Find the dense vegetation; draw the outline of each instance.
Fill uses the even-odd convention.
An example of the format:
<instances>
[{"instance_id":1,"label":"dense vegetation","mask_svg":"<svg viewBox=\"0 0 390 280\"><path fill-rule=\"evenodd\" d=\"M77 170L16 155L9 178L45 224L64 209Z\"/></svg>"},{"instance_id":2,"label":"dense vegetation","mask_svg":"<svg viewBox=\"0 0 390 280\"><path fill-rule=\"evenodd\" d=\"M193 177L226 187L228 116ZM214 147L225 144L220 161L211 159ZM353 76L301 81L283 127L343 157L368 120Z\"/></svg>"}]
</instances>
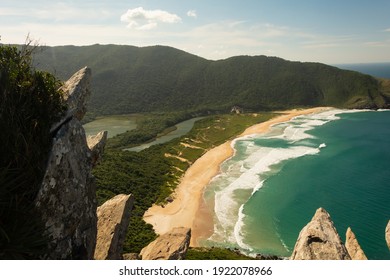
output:
<instances>
[{"instance_id":1,"label":"dense vegetation","mask_svg":"<svg viewBox=\"0 0 390 280\"><path fill-rule=\"evenodd\" d=\"M383 97L377 80L370 76L318 63L309 63L293 62L274 57L258 56L242 56L216 61L207 60L173 48L160 46L139 48L128 46L106 45L95 45L82 47L68 46L43 48L34 58L38 67L56 73L61 79L66 79L83 66L88 65L93 71L92 94L89 111L92 114L117 114L147 112L173 112L179 111L201 112L214 111L225 112L235 105L254 111L307 106L330 106L354 108L371 107L385 107L389 102L389 96Z\"/></svg>"},{"instance_id":2,"label":"dense vegetation","mask_svg":"<svg viewBox=\"0 0 390 280\"><path fill-rule=\"evenodd\" d=\"M33 203L42 180L51 143L50 128L52 124L58 120L65 108L59 88L60 83L53 75L43 72L33 70L31 62L31 49L27 46L20 51L13 47L0 45L0 141L1 145L0 158L0 258L13 259L37 258L45 251L47 239L43 233L44 227L33 207Z\"/></svg>"},{"instance_id":3,"label":"dense vegetation","mask_svg":"<svg viewBox=\"0 0 390 280\"><path fill-rule=\"evenodd\" d=\"M158 150L153 151L149 150L141 153L114 151L107 150L100 165L95 168L94 173L98 187L97 194L99 204L112 197L117 194L124 193L126 194L131 193L136 197L130 223L130 229L127 234L127 239L124 248L124 252L139 252L142 248L153 240L156 236L151 226L146 224L142 219L144 212L159 198L164 186L169 179L170 169L169 162L162 156Z\"/></svg>"},{"instance_id":4,"label":"dense vegetation","mask_svg":"<svg viewBox=\"0 0 390 280\"><path fill-rule=\"evenodd\" d=\"M98 189L97 193L99 204L119 193L132 193L135 197L135 203L124 248L124 252L138 252L156 237L151 225L146 224L143 220L144 212L155 203L166 203L165 199L170 195L177 185L181 177L191 164L209 149L223 142L236 136L249 126L268 119L274 114L221 115L208 117L196 122L193 128L188 134L164 144L153 146L138 153L109 148L107 149L101 162L94 170Z\"/></svg>"}]
</instances>

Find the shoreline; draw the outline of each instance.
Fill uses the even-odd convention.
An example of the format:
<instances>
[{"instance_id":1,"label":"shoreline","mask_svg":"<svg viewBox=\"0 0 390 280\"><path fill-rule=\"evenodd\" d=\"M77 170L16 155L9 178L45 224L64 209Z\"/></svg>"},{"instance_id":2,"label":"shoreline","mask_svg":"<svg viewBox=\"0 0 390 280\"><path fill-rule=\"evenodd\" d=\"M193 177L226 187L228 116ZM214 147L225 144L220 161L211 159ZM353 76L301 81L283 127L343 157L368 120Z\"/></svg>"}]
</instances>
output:
<instances>
[{"instance_id":1,"label":"shoreline","mask_svg":"<svg viewBox=\"0 0 390 280\"><path fill-rule=\"evenodd\" d=\"M208 184L220 171L220 165L233 156L235 151L232 145L233 141L238 138L254 134L259 134L267 132L272 125L288 121L297 116L318 113L322 111L332 109L329 107L317 107L313 108L299 110L297 109L279 112L281 115L264 122L254 125L248 128L242 133L231 140L211 149L193 163L187 170L181 180L174 193L174 200L163 207L162 206L154 205L145 212L144 217L145 222L151 224L157 234L163 234L176 227L186 227L191 228L191 246L198 246L199 239L204 239L210 236L213 232L213 216L203 199L203 194L204 190Z\"/></svg>"}]
</instances>

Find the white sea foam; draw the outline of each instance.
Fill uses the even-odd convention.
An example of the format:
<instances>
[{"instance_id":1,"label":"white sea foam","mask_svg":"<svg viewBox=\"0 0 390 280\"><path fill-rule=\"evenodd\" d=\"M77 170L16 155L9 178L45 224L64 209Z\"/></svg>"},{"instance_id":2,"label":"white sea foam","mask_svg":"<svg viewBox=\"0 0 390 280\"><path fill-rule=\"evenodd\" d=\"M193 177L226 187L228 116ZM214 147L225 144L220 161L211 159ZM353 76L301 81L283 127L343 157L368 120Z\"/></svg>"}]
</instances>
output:
<instances>
[{"instance_id":1,"label":"white sea foam","mask_svg":"<svg viewBox=\"0 0 390 280\"><path fill-rule=\"evenodd\" d=\"M234 236L236 241L239 246L240 247L246 250L251 251L253 250L250 246L245 243L244 242L244 238L242 228L244 225L245 214L243 212L244 204L242 204L239 209L238 218L238 219L234 227Z\"/></svg>"},{"instance_id":2,"label":"white sea foam","mask_svg":"<svg viewBox=\"0 0 390 280\"><path fill-rule=\"evenodd\" d=\"M235 155L223 163L229 167L223 169L226 170L213 179L208 188L212 188L215 195L215 201L214 205L215 217L214 233L210 239L217 242L225 242L235 244L246 250L250 250L250 246L245 243L245 233L243 229L245 225L244 205L253 194L263 186L263 182L277 170L277 166L285 161L308 155L314 155L320 152L320 149L326 147L325 142L318 146L314 146L309 140L314 137L306 132L311 130L328 122L339 119L337 114L349 112L345 110L329 110L318 114L299 116L288 122L276 125L271 129L275 128L278 132L277 134L273 133L258 135L251 135L235 139L232 143L232 147L240 147L240 154L235 148ZM261 147L254 143L256 139L283 139L287 144L283 147ZM294 143L299 140L299 144Z\"/></svg>"},{"instance_id":3,"label":"white sea foam","mask_svg":"<svg viewBox=\"0 0 390 280\"><path fill-rule=\"evenodd\" d=\"M241 235L237 234L237 230L242 228L236 225L241 225L243 216L240 212L240 207L245 204L251 195L262 186L262 182L267 175L266 174L272 170L272 167L286 160L307 155L312 155L318 153L320 149L303 146L295 146L290 148L264 148L260 147L258 151L248 156L245 162L250 167L237 176L231 176L234 174L227 173L219 177L219 182L215 181L219 186L215 192L215 206L214 208L216 217L220 226L218 230L215 234L218 235L228 242L238 242L244 244ZM234 166L238 163L232 163Z\"/></svg>"},{"instance_id":4,"label":"white sea foam","mask_svg":"<svg viewBox=\"0 0 390 280\"><path fill-rule=\"evenodd\" d=\"M300 140L313 138L314 137L306 132L310 131L316 127L321 126L331 121L341 119L337 115L341 113L348 112L347 110L332 109L321 113L298 116L287 122L282 123L275 125L275 128L280 129L280 127L285 127L281 134L272 136L272 138L278 138L287 140L293 142L300 141Z\"/></svg>"}]
</instances>

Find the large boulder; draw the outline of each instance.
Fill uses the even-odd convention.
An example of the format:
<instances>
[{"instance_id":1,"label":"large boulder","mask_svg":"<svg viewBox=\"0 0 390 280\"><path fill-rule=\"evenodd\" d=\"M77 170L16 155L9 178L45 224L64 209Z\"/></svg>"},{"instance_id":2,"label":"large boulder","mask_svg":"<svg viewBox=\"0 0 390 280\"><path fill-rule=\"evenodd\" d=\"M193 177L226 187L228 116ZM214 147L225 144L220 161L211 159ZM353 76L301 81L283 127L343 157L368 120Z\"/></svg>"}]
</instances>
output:
<instances>
[{"instance_id":1,"label":"large boulder","mask_svg":"<svg viewBox=\"0 0 390 280\"><path fill-rule=\"evenodd\" d=\"M160 236L146 247L142 249L140 255L143 260L180 260L184 259L188 249L190 243L191 235L191 230L192 229L188 228L181 227L172 229L171 231Z\"/></svg>"},{"instance_id":2,"label":"large boulder","mask_svg":"<svg viewBox=\"0 0 390 280\"><path fill-rule=\"evenodd\" d=\"M98 224L97 227L97 238L94 258L100 260L108 259L109 260L115 260L122 259L122 250L130 220L131 209L132 209L134 202L134 196L121 194L107 201L97 209Z\"/></svg>"},{"instance_id":3,"label":"large boulder","mask_svg":"<svg viewBox=\"0 0 390 280\"><path fill-rule=\"evenodd\" d=\"M318 208L311 221L301 230L293 251L291 258L293 260L349 260L351 259L337 232L336 228L335 228L328 212L322 208Z\"/></svg>"},{"instance_id":4,"label":"large boulder","mask_svg":"<svg viewBox=\"0 0 390 280\"><path fill-rule=\"evenodd\" d=\"M346 233L346 239L345 246L352 260L367 260L367 258L364 252L360 246L357 239L355 235L349 226Z\"/></svg>"}]
</instances>

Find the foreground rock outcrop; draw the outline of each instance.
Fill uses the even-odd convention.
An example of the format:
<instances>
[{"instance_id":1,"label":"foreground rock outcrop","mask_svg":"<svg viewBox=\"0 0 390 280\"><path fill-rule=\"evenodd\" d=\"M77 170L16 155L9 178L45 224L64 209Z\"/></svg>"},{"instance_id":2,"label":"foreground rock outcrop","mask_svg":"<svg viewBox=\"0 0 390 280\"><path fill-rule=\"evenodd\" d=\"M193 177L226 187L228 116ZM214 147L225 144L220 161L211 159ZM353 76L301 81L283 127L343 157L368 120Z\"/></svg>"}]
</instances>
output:
<instances>
[{"instance_id":1,"label":"foreground rock outcrop","mask_svg":"<svg viewBox=\"0 0 390 280\"><path fill-rule=\"evenodd\" d=\"M346 239L345 246L352 260L367 260L367 258L364 252L360 246L357 239L355 235L349 226L346 233Z\"/></svg>"},{"instance_id":2,"label":"foreground rock outcrop","mask_svg":"<svg viewBox=\"0 0 390 280\"><path fill-rule=\"evenodd\" d=\"M171 231L167 233L160 236L141 251L140 255L143 260L180 260L184 259L187 251L189 247L191 236L191 229L189 228L179 227L181 228L175 228Z\"/></svg>"},{"instance_id":3,"label":"foreground rock outcrop","mask_svg":"<svg viewBox=\"0 0 390 280\"><path fill-rule=\"evenodd\" d=\"M108 259L109 260L115 260L122 259L122 250L130 220L131 209L132 209L134 202L134 196L121 194L107 201L97 209L98 224L97 225L97 238L94 258L100 260Z\"/></svg>"},{"instance_id":4,"label":"foreground rock outcrop","mask_svg":"<svg viewBox=\"0 0 390 280\"><path fill-rule=\"evenodd\" d=\"M319 208L310 222L301 230L290 259L295 260L349 260L351 259L337 232L336 228L335 228L328 212L324 208Z\"/></svg>"},{"instance_id":5,"label":"foreground rock outcrop","mask_svg":"<svg viewBox=\"0 0 390 280\"><path fill-rule=\"evenodd\" d=\"M91 160L92 166L95 166L98 162L98 161L102 156L107 140L108 132L106 131L101 131L96 135L87 137L87 144L91 152Z\"/></svg>"},{"instance_id":6,"label":"foreground rock outcrop","mask_svg":"<svg viewBox=\"0 0 390 280\"><path fill-rule=\"evenodd\" d=\"M387 244L390 250L390 219L389 221L386 228L385 233L385 237Z\"/></svg>"},{"instance_id":7,"label":"foreground rock outcrop","mask_svg":"<svg viewBox=\"0 0 390 280\"><path fill-rule=\"evenodd\" d=\"M90 68L83 68L75 74L66 82L62 88L67 99L68 111L60 122L54 125L51 131L53 135L53 143L43 181L35 202L36 206L40 213L46 227L46 234L52 239L48 245L48 253L41 258L50 259L93 259L97 233L96 196L96 189L92 169L92 161L91 152L87 144L85 132L80 122L85 113L85 105L90 94L89 85L90 87L91 72Z\"/></svg>"}]
</instances>

